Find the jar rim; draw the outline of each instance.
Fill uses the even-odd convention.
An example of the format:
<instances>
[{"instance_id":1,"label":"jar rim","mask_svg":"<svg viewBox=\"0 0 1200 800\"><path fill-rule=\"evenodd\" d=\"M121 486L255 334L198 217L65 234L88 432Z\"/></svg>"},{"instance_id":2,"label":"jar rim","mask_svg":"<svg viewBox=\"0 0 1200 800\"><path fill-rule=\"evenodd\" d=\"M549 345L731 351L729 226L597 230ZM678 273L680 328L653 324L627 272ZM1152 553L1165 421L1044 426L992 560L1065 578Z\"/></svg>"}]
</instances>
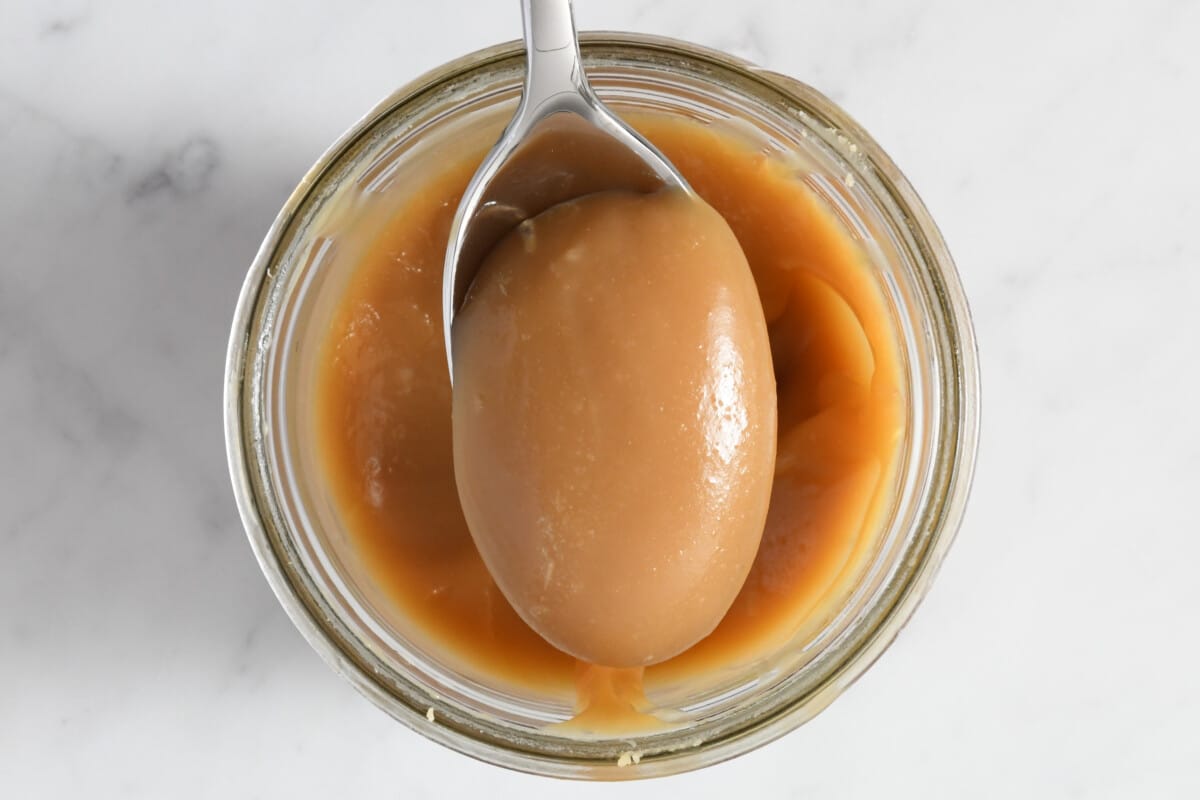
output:
<instances>
[{"instance_id":1,"label":"jar rim","mask_svg":"<svg viewBox=\"0 0 1200 800\"><path fill-rule=\"evenodd\" d=\"M979 382L977 353L968 305L953 262L935 223L907 180L883 150L851 117L814 89L794 79L755 66L721 52L677 40L641 34L594 32L581 35L583 57L604 47L629 48L733 73L804 112L854 145L882 189L894 199L929 271L933 293L945 318L939 342L946 365L942 389L946 398L935 478L942 486L929 523L931 533L869 635L823 680L819 688L725 736L630 766L584 762L572 757L499 744L468 729L427 723L424 706L388 691L321 622L323 614L307 591L294 583L288 552L279 531L286 528L266 489L265 465L258 455L263 436L257 428L254 391L260 366L260 301L272 282L269 272L294 221L327 175L377 123L423 94L470 74L485 75L491 66L522 56L522 42L507 42L470 53L423 74L386 97L329 147L306 173L270 227L250 267L236 307L227 356L224 390L225 439L231 479L243 526L269 584L297 628L333 669L385 711L420 733L468 756L517 770L562 777L617 779L667 775L709 765L745 753L794 729L823 709L873 663L894 639L926 593L958 529L973 475L979 424ZM421 696L422 687L413 685L413 695Z\"/></svg>"}]
</instances>

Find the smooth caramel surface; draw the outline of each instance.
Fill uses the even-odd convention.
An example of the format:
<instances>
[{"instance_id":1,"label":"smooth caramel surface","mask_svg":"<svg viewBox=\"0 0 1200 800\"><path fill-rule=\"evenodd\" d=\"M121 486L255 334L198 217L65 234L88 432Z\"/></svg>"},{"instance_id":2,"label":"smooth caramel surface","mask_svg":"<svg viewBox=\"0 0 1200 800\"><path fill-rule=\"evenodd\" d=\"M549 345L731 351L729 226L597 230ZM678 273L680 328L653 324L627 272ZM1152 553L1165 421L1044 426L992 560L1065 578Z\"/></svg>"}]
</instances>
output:
<instances>
[{"instance_id":1,"label":"smooth caramel surface","mask_svg":"<svg viewBox=\"0 0 1200 800\"><path fill-rule=\"evenodd\" d=\"M733 133L674 118L646 116L632 120L682 171L697 192L728 221L752 269L768 329L778 395L778 451L769 508L760 548L740 593L715 631L686 652L645 670L646 688L763 657L798 633L822 624L871 551L888 505L907 411L897 334L870 265L847 231L789 163L764 155ZM529 628L497 588L472 541L457 496L452 458L451 395L445 366L440 317L441 266L451 218L461 193L482 156L482 151L430 169L418 187L409 189L386 226L372 237L338 305L318 360L315 420L324 479L349 543L368 573L410 624L447 659L511 683L568 691L576 679L576 662ZM356 236L351 222L337 235Z\"/></svg>"},{"instance_id":2,"label":"smooth caramel surface","mask_svg":"<svg viewBox=\"0 0 1200 800\"><path fill-rule=\"evenodd\" d=\"M503 593L521 617L552 644L583 661L613 667L640 667L673 657L713 631L738 594L758 550L771 491L776 445L776 400L770 343L752 275L735 236L717 212L682 190L643 194L617 190L592 194L557 205L518 226L485 259L454 325L454 460L460 500L478 550Z\"/></svg>"}]
</instances>

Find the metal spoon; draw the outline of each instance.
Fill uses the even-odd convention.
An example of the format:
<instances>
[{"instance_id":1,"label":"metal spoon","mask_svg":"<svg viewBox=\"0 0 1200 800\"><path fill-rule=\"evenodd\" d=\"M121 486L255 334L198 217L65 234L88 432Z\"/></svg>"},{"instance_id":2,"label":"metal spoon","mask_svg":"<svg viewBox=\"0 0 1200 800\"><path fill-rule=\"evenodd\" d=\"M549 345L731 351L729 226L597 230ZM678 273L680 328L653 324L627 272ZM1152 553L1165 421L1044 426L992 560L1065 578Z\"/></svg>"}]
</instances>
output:
<instances>
[{"instance_id":1,"label":"metal spoon","mask_svg":"<svg viewBox=\"0 0 1200 800\"><path fill-rule=\"evenodd\" d=\"M521 0L527 63L523 94L514 117L469 183L452 222L443 275L443 320L447 360L453 381L452 324L482 260L497 242L520 223L557 204L599 191L620 189L649 192L668 187L691 191L685 180L658 150L613 114L595 95L584 74L569 0Z\"/></svg>"}]
</instances>

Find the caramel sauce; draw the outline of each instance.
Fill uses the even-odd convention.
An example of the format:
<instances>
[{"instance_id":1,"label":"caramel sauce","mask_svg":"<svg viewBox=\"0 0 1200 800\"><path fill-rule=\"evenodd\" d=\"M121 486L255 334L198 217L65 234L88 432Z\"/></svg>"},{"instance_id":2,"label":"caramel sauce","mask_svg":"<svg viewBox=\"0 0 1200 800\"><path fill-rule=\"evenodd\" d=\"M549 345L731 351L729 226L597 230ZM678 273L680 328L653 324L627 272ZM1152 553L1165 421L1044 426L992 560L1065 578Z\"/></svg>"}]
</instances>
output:
<instances>
[{"instance_id":1,"label":"caramel sauce","mask_svg":"<svg viewBox=\"0 0 1200 800\"><path fill-rule=\"evenodd\" d=\"M558 648L586 662L611 667L643 667L677 656L714 630L742 587L759 547L773 483L777 439L775 386L769 337L752 274L733 232L716 211L685 191L604 191L563 202L517 226L486 258L454 323L454 458L459 498L477 548L506 598L529 625Z\"/></svg>"},{"instance_id":2,"label":"caramel sauce","mask_svg":"<svg viewBox=\"0 0 1200 800\"><path fill-rule=\"evenodd\" d=\"M868 261L845 227L795 171L795 167L752 148L731 132L680 119L646 115L631 120L680 169L696 191L728 221L751 267L767 323L778 394L778 438L774 482L761 545L742 589L717 629L690 649L641 673L582 667L528 627L502 596L477 552L459 505L452 460L451 395L444 357L440 316L441 270L451 217L483 151L429 169L368 243L339 301L318 357L315 422L323 477L354 554L403 619L446 659L501 681L567 695L578 686L582 728L629 727L651 709L636 678L643 678L647 688L762 658L793 637L818 627L835 609L877 539L890 499L907 409L897 332ZM356 235L351 221L339 235Z\"/></svg>"}]
</instances>

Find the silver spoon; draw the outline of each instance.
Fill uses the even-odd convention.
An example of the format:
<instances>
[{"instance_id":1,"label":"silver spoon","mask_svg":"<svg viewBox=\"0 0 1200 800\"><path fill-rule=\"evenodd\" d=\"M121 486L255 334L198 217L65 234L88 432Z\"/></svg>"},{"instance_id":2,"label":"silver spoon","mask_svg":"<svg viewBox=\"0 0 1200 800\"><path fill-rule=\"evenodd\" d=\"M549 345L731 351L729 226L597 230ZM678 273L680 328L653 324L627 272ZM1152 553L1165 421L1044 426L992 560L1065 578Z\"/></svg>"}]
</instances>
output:
<instances>
[{"instance_id":1,"label":"silver spoon","mask_svg":"<svg viewBox=\"0 0 1200 800\"><path fill-rule=\"evenodd\" d=\"M452 324L483 258L501 238L521 223L557 204L599 191L620 189L648 192L669 187L692 192L685 180L657 149L613 114L595 95L584 74L569 0L521 0L527 63L522 99L511 121L468 185L451 226L443 277L443 320L447 360L453 381Z\"/></svg>"}]
</instances>

